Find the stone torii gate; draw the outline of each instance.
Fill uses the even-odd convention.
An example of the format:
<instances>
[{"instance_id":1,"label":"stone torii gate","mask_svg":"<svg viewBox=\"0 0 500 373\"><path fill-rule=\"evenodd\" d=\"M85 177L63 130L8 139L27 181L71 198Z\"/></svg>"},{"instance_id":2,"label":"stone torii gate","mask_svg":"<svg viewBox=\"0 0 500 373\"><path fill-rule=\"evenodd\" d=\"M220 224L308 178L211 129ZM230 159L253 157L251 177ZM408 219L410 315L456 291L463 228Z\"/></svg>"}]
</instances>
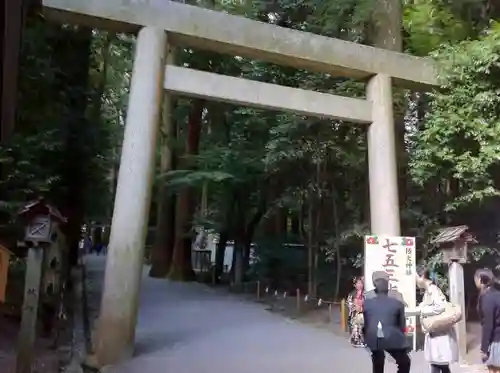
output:
<instances>
[{"instance_id":1,"label":"stone torii gate","mask_svg":"<svg viewBox=\"0 0 500 373\"><path fill-rule=\"evenodd\" d=\"M392 94L392 83L408 88L426 90L436 85L436 74L432 62L426 59L280 27L202 8L164 0L42 0L46 15L52 19L123 32L138 32L128 109L112 223L103 294L96 341L96 355L99 365L113 364L132 356L138 308L138 297L148 214L150 203L160 111L163 92L210 99L262 108L269 108L369 125L368 135L371 229L373 234L400 235L400 225ZM166 63L170 46L189 47L245 57L332 75L367 80L366 100L343 97L199 71Z\"/></svg>"}]
</instances>

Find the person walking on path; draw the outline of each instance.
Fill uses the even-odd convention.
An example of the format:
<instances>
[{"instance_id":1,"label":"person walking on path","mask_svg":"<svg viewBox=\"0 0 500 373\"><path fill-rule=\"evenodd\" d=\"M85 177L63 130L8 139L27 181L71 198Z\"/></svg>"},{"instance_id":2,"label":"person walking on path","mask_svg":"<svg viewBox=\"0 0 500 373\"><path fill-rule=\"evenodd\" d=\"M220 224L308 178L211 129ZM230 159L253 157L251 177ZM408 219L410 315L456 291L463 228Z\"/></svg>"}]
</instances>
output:
<instances>
[{"instance_id":1,"label":"person walking on path","mask_svg":"<svg viewBox=\"0 0 500 373\"><path fill-rule=\"evenodd\" d=\"M450 329L442 332L434 333L425 333L424 352L425 357L431 366L431 373L451 373L450 365L458 361L458 348L455 330L452 326ZM425 290L423 300L418 307L422 317L429 316L438 315L445 311L447 300L440 288L431 280L430 271L423 266L417 267L417 277L416 282L418 287Z\"/></svg>"},{"instance_id":2,"label":"person walking on path","mask_svg":"<svg viewBox=\"0 0 500 373\"><path fill-rule=\"evenodd\" d=\"M410 373L411 361L409 355L409 346L405 334L406 322L404 304L399 300L389 296L389 281L384 278L377 278L374 282L374 290L375 296L365 300L364 307L364 334L365 342L371 353L373 373L383 373L385 365L385 352L389 353L395 360L398 367L398 373Z\"/></svg>"},{"instance_id":3,"label":"person walking on path","mask_svg":"<svg viewBox=\"0 0 500 373\"><path fill-rule=\"evenodd\" d=\"M488 269L479 269L475 274L474 279L476 285L480 291L478 302L478 311L480 318L482 327L481 350L481 356L490 373L500 373L500 283L495 277L492 271Z\"/></svg>"},{"instance_id":4,"label":"person walking on path","mask_svg":"<svg viewBox=\"0 0 500 373\"><path fill-rule=\"evenodd\" d=\"M349 295L347 299L347 304L349 313L348 318L348 322L350 330L350 342L353 347L365 347L362 330L362 321L364 298L365 300L364 291L364 279L361 277L356 277L353 282L354 284L354 289Z\"/></svg>"}]
</instances>

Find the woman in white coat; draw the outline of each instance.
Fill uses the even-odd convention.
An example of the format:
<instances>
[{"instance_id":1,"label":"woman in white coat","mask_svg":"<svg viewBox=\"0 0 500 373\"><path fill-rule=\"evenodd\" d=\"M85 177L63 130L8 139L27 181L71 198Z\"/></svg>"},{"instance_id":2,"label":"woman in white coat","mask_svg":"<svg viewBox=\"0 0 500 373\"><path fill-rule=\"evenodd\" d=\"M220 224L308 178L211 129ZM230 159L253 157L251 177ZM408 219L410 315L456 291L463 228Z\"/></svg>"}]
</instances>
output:
<instances>
[{"instance_id":1,"label":"woman in white coat","mask_svg":"<svg viewBox=\"0 0 500 373\"><path fill-rule=\"evenodd\" d=\"M450 328L449 331L437 333L425 333L424 353L426 360L431 364L431 373L451 373L450 366L453 363L458 361L458 346L454 328ZM428 316L437 315L445 311L447 299L443 293L433 282L430 278L430 272L423 266L417 267L417 286L425 291L422 303L418 307L422 316Z\"/></svg>"}]
</instances>

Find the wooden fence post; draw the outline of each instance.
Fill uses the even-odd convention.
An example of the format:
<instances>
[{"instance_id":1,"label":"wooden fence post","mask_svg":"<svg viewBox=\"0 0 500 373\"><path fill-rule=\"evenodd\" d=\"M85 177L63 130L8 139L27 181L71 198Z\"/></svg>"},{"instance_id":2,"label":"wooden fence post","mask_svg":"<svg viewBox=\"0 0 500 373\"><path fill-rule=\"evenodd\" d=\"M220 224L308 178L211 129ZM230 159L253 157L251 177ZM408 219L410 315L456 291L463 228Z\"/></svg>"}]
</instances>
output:
<instances>
[{"instance_id":1,"label":"wooden fence post","mask_svg":"<svg viewBox=\"0 0 500 373\"><path fill-rule=\"evenodd\" d=\"M31 373L33 360L35 337L36 339L36 329L40 288L41 283L44 252L42 247L35 243L28 250L28 254L26 270L24 297L22 309L22 318L18 342L18 349L16 369L16 373Z\"/></svg>"},{"instance_id":2,"label":"wooden fence post","mask_svg":"<svg viewBox=\"0 0 500 373\"><path fill-rule=\"evenodd\" d=\"M347 332L347 315L346 304L345 299L342 299L340 305L340 319L341 317L340 323L342 331Z\"/></svg>"}]
</instances>

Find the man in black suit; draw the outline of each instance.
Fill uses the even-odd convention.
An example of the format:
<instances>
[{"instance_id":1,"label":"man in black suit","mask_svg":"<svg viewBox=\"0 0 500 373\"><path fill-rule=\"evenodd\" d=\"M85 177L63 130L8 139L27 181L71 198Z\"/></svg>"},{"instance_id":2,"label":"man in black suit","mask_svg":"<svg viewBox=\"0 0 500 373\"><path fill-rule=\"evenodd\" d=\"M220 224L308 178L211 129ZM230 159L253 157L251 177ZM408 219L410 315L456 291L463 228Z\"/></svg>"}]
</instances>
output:
<instances>
[{"instance_id":1,"label":"man in black suit","mask_svg":"<svg viewBox=\"0 0 500 373\"><path fill-rule=\"evenodd\" d=\"M382 271L375 271L372 275L372 283L376 283L374 282L379 279L384 279L388 281L390 280L389 276L386 272ZM398 300L404 304L406 307L407 305L404 300L402 294L396 290L392 289L390 289L388 295L390 297ZM375 290L371 290L366 293L365 298L365 299L369 299L375 297L376 297L377 294L376 294Z\"/></svg>"},{"instance_id":2,"label":"man in black suit","mask_svg":"<svg viewBox=\"0 0 500 373\"><path fill-rule=\"evenodd\" d=\"M364 305L364 337L365 343L372 353L372 359L373 373L383 373L385 364L385 352L388 352L395 360L398 366L398 373L410 373L411 361L408 354L409 350L409 346L405 334L406 322L404 304L399 300L389 296L389 281L384 278L379 278L374 281L375 291L375 296L371 298L366 299Z\"/></svg>"}]
</instances>

